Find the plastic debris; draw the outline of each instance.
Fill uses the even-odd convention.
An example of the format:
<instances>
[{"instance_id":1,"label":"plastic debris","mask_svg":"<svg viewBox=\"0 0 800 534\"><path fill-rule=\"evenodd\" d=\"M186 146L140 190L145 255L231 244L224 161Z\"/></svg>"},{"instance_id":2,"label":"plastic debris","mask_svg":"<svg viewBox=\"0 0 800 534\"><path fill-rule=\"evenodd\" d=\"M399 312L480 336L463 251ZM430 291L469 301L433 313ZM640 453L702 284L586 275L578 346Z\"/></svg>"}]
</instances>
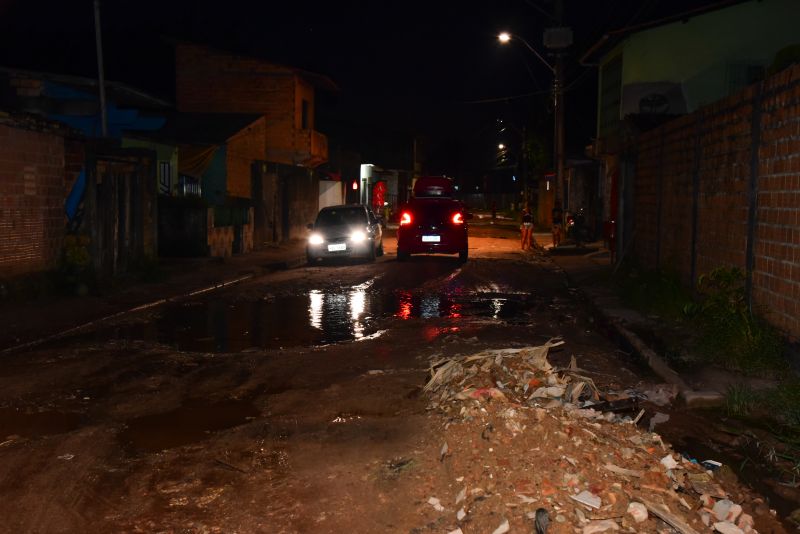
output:
<instances>
[{"instance_id":1,"label":"plastic debris","mask_svg":"<svg viewBox=\"0 0 800 534\"><path fill-rule=\"evenodd\" d=\"M712 508L712 512L714 516L718 521L735 522L736 520L742 512L741 506L727 499L723 499L716 502Z\"/></svg>"},{"instance_id":2,"label":"plastic debris","mask_svg":"<svg viewBox=\"0 0 800 534\"><path fill-rule=\"evenodd\" d=\"M670 417L668 414L660 413L662 412L658 412L649 420L649 431L652 432L658 424L664 423L669 421Z\"/></svg>"},{"instance_id":3,"label":"plastic debris","mask_svg":"<svg viewBox=\"0 0 800 534\"><path fill-rule=\"evenodd\" d=\"M427 391L430 409L441 414L449 445L447 452L448 467L459 472L450 483L456 511L453 517L491 533L499 518L508 517L494 532L503 533L521 517L533 523L533 532L544 534L552 517L560 532L596 533L618 531L658 532L664 529L663 522L680 534L710 532L715 523L724 523L723 529L737 528L748 534L754 534L752 515L764 516L747 497L748 490L710 469L716 466L677 454L660 436L630 423L644 414L635 404L646 395L635 390L601 392L592 380L577 374L577 367L556 369L547 362L548 349L558 345L554 341L543 346L483 351L477 354L437 360L432 366ZM669 399L674 390L668 386L647 392L652 401L661 395ZM651 420L654 425L666 423L669 418L656 413ZM720 503L731 495L742 496L742 503ZM543 508L533 511L540 503L553 507L549 513ZM514 488L511 500L501 488Z\"/></svg>"},{"instance_id":4,"label":"plastic debris","mask_svg":"<svg viewBox=\"0 0 800 534\"><path fill-rule=\"evenodd\" d=\"M670 470L678 468L679 466L678 462L673 458L671 454L668 454L659 461L666 469Z\"/></svg>"},{"instance_id":5,"label":"plastic debris","mask_svg":"<svg viewBox=\"0 0 800 534\"><path fill-rule=\"evenodd\" d=\"M444 507L441 504L439 499L434 497L430 497L428 501L428 505L429 503L436 511L440 512L444 511Z\"/></svg>"},{"instance_id":6,"label":"plastic debris","mask_svg":"<svg viewBox=\"0 0 800 534\"><path fill-rule=\"evenodd\" d=\"M595 509L599 509L602 504L601 498L588 491L584 490L577 495L570 495L570 498L585 505Z\"/></svg>"},{"instance_id":7,"label":"plastic debris","mask_svg":"<svg viewBox=\"0 0 800 534\"><path fill-rule=\"evenodd\" d=\"M593 534L605 532L611 530L615 531L620 529L619 525L615 521L608 519L604 520L600 520L592 521L582 529L583 534Z\"/></svg>"},{"instance_id":8,"label":"plastic debris","mask_svg":"<svg viewBox=\"0 0 800 534\"><path fill-rule=\"evenodd\" d=\"M717 461L713 460L706 460L701 463L704 467L709 470L713 471L722 467L723 464Z\"/></svg>"},{"instance_id":9,"label":"plastic debris","mask_svg":"<svg viewBox=\"0 0 800 534\"><path fill-rule=\"evenodd\" d=\"M510 526L508 520L504 520L493 532L492 534L504 534L510 531Z\"/></svg>"},{"instance_id":10,"label":"plastic debris","mask_svg":"<svg viewBox=\"0 0 800 534\"><path fill-rule=\"evenodd\" d=\"M713 524L714 530L722 534L744 534L744 531L740 528L733 524L728 522L718 522Z\"/></svg>"}]
</instances>

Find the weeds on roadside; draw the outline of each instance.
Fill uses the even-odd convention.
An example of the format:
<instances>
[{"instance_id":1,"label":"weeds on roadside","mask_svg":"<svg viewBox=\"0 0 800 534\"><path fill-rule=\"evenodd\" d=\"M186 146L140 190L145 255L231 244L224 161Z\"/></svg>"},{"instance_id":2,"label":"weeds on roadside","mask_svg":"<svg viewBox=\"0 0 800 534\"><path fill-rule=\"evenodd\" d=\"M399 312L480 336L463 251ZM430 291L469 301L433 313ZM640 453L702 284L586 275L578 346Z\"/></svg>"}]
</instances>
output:
<instances>
[{"instance_id":1,"label":"weeds on roadside","mask_svg":"<svg viewBox=\"0 0 800 534\"><path fill-rule=\"evenodd\" d=\"M763 396L763 403L770 413L779 419L781 423L793 429L796 435L800 429L800 379L796 377L783 382L776 388L767 392ZM800 448L800 439L797 444Z\"/></svg>"},{"instance_id":2,"label":"weeds on roadside","mask_svg":"<svg viewBox=\"0 0 800 534\"><path fill-rule=\"evenodd\" d=\"M786 366L783 356L784 343L778 331L757 315L752 313L748 307L744 286L745 279L743 271L736 268L718 268L698 279L697 289L700 296L699 302L691 303L684 307L684 314L701 328L702 334L699 339L700 349L708 359L725 367L745 372L766 373L784 370Z\"/></svg>"},{"instance_id":3,"label":"weeds on roadside","mask_svg":"<svg viewBox=\"0 0 800 534\"><path fill-rule=\"evenodd\" d=\"M670 319L679 320L684 316L684 308L692 302L690 293L682 286L678 273L668 272L658 272L641 269L636 264L628 264L620 271L619 286L622 298L630 305L638 309Z\"/></svg>"},{"instance_id":4,"label":"weeds on roadside","mask_svg":"<svg viewBox=\"0 0 800 534\"><path fill-rule=\"evenodd\" d=\"M757 401L757 397L752 388L745 384L740 383L738 384L731 384L727 387L725 399L726 399L726 410L729 416L743 417L749 415Z\"/></svg>"}]
</instances>

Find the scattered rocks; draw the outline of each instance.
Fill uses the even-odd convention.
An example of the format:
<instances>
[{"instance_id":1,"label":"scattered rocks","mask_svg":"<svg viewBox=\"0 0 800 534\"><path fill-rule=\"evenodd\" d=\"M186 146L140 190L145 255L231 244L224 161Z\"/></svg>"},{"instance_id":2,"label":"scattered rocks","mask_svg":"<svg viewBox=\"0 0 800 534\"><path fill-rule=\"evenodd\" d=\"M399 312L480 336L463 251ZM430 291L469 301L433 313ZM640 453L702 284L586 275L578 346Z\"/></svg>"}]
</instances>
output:
<instances>
[{"instance_id":1,"label":"scattered rocks","mask_svg":"<svg viewBox=\"0 0 800 534\"><path fill-rule=\"evenodd\" d=\"M630 502L627 509L627 514L633 518L636 523L641 523L647 520L649 516L647 509L642 503L636 502Z\"/></svg>"},{"instance_id":2,"label":"scattered rocks","mask_svg":"<svg viewBox=\"0 0 800 534\"><path fill-rule=\"evenodd\" d=\"M610 530L615 531L620 529L619 525L615 521L606 519L608 520L591 521L588 525L583 527L582 534L595 534L610 531Z\"/></svg>"},{"instance_id":3,"label":"scattered rocks","mask_svg":"<svg viewBox=\"0 0 800 534\"><path fill-rule=\"evenodd\" d=\"M455 520L470 522L470 530L496 533L533 529L538 534L544 534L549 525L554 534L577 532L588 534L618 531L664 532L666 525L682 534L709 532L711 527L722 534L755 533L753 515L760 510L758 503L722 468L712 469L677 454L659 435L636 426L643 413L634 401L639 394L634 391L601 392L592 379L582 375L574 357L568 368L556 369L547 360L549 350L564 343L553 339L542 346L492 350L431 362L431 377L425 388L431 413L442 413L448 446L445 463L435 462L455 480L449 482L457 509ZM668 404L677 391L670 385L649 390L648 397ZM438 512L444 509L436 498L428 501ZM441 449L430 453L430 458L443 457ZM669 418L655 418L656 424L665 424ZM498 527L498 517L505 518Z\"/></svg>"}]
</instances>

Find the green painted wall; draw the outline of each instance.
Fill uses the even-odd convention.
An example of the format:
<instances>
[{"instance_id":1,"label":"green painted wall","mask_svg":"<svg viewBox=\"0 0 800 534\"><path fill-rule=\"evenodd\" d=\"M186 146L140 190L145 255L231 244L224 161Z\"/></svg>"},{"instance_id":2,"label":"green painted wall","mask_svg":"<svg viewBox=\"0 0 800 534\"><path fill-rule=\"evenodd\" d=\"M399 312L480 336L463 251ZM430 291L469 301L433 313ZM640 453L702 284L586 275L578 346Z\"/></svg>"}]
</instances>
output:
<instances>
[{"instance_id":1,"label":"green painted wall","mask_svg":"<svg viewBox=\"0 0 800 534\"><path fill-rule=\"evenodd\" d=\"M170 162L171 172L171 195L176 193L178 181L178 150L176 146L163 144L144 140L129 138L122 138L122 148L145 148L156 152L158 162Z\"/></svg>"},{"instance_id":2,"label":"green painted wall","mask_svg":"<svg viewBox=\"0 0 800 534\"><path fill-rule=\"evenodd\" d=\"M689 112L715 101L745 85L741 80L742 69L749 65L769 66L778 51L786 46L800 42L800 0L755 0L691 18L685 22L677 22L633 34L603 59L610 59L621 49L623 56L622 85L640 82L682 82Z\"/></svg>"}]
</instances>

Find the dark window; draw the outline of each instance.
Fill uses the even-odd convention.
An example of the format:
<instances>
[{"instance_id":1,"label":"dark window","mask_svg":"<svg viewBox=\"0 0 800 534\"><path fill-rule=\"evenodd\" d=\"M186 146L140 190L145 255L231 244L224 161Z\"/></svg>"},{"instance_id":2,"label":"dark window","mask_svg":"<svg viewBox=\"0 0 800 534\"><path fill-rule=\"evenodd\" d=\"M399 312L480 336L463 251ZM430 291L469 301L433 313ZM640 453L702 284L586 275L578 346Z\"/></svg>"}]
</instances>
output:
<instances>
[{"instance_id":1,"label":"dark window","mask_svg":"<svg viewBox=\"0 0 800 534\"><path fill-rule=\"evenodd\" d=\"M172 178L171 174L171 163L168 161L158 161L158 171L159 193L167 195L171 193Z\"/></svg>"},{"instance_id":2,"label":"dark window","mask_svg":"<svg viewBox=\"0 0 800 534\"><path fill-rule=\"evenodd\" d=\"M303 99L301 103L301 129L309 129L309 123L308 125L309 119L308 115L309 109L309 103L307 100Z\"/></svg>"}]
</instances>

